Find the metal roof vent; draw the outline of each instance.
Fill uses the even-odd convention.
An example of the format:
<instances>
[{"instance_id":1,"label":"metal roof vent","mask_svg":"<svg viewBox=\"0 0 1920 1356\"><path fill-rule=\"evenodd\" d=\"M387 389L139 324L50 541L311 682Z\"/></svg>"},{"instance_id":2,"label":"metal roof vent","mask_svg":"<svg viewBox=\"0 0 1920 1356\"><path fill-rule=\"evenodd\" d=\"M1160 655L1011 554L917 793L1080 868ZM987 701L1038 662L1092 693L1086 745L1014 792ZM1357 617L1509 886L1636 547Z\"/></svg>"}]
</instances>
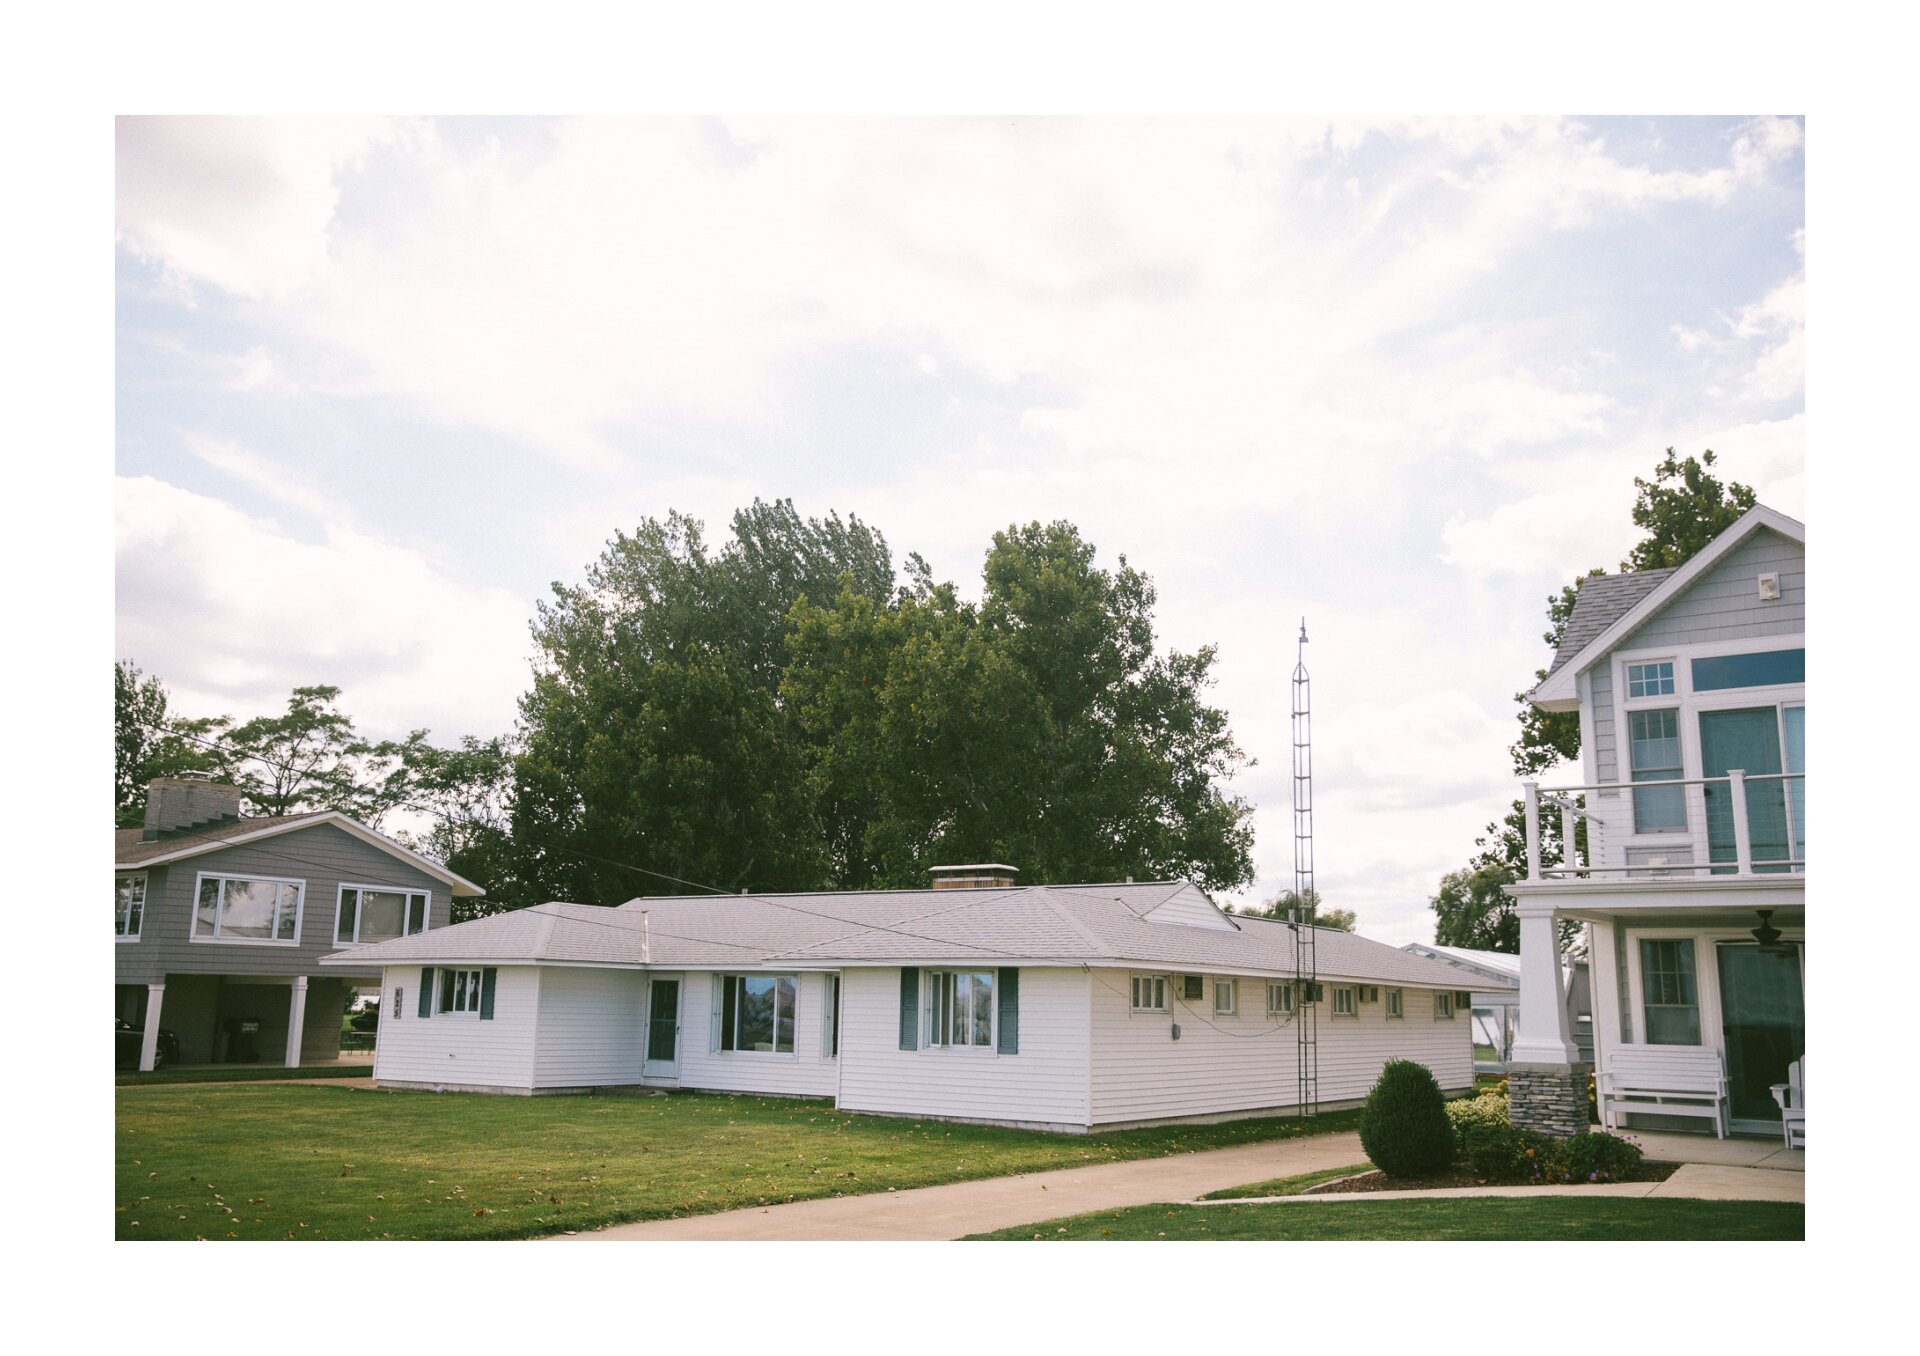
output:
<instances>
[{"instance_id":1,"label":"metal roof vent","mask_svg":"<svg viewBox=\"0 0 1920 1356\"><path fill-rule=\"evenodd\" d=\"M931 881L933 890L992 888L1013 888L1017 883L1018 868L1006 864L989 863L930 867Z\"/></svg>"}]
</instances>

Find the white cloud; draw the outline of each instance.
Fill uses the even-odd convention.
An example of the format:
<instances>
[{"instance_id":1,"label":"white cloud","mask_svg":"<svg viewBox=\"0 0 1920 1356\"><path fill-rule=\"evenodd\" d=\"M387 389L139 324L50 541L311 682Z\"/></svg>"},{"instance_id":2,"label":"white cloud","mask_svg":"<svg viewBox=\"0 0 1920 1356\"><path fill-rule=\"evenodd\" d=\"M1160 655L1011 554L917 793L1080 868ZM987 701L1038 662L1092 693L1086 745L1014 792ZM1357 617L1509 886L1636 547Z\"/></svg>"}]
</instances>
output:
<instances>
[{"instance_id":1,"label":"white cloud","mask_svg":"<svg viewBox=\"0 0 1920 1356\"><path fill-rule=\"evenodd\" d=\"M271 522L250 518L231 506L146 476L116 479L116 651L165 681L182 714L249 716L280 709L294 686L327 682L344 688L343 704L363 731L384 738L425 724L446 742L465 734L491 735L509 730L528 671L527 605L503 592L462 587L414 550L334 527L318 542L296 540Z\"/></svg>"},{"instance_id":2,"label":"white cloud","mask_svg":"<svg viewBox=\"0 0 1920 1356\"><path fill-rule=\"evenodd\" d=\"M1383 135L1349 123L1196 120L734 121L719 140L708 123L609 119L555 123L549 152L454 148L428 130L202 120L129 120L122 130L123 240L179 271L251 296L305 289L287 324L353 361L366 383L576 462L613 460L607 430L644 412L690 410L770 420L769 377L794 355L845 342L940 340L942 371L956 365L997 382L1040 377L1066 401L1030 411L1030 424L1074 456L1137 452L1224 490L1245 465L1288 447L1340 452L1342 475L1294 466L1271 487L1280 502L1297 502L1458 442L1475 451L1593 430L1608 404L1600 393L1533 377L1496 344L1423 389L1375 348L1384 337L1447 315L1446 306L1522 241L1614 211L1681 199L1718 202L1782 155L1780 130L1756 124L1723 165L1697 172L1652 170L1612 158L1603 140L1568 122L1416 121L1388 126L1407 143L1390 163L1303 215L1322 178L1356 179L1349 156ZM378 140L390 152L365 164L367 184L405 183L409 215L328 222L338 174Z\"/></svg>"},{"instance_id":3,"label":"white cloud","mask_svg":"<svg viewBox=\"0 0 1920 1356\"><path fill-rule=\"evenodd\" d=\"M139 256L160 262L178 285L207 282L243 298L284 298L319 281L328 264L330 229L339 194L336 177L340 167L357 162L371 145L392 138L394 127L379 120L122 116L116 123L116 228L119 241Z\"/></svg>"}]
</instances>

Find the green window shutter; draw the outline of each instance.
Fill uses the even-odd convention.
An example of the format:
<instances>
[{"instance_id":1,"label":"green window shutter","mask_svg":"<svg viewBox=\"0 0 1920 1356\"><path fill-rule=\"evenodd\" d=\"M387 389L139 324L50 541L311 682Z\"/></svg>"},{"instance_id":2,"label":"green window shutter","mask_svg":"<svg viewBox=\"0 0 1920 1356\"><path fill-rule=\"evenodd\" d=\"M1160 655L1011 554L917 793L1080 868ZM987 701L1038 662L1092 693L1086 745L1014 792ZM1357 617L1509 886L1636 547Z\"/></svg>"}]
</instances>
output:
<instances>
[{"instance_id":1,"label":"green window shutter","mask_svg":"<svg viewBox=\"0 0 1920 1356\"><path fill-rule=\"evenodd\" d=\"M998 969L997 981L998 1015L998 1029L997 1049L1000 1054L1018 1054L1019 970L1011 966Z\"/></svg>"},{"instance_id":2,"label":"green window shutter","mask_svg":"<svg viewBox=\"0 0 1920 1356\"><path fill-rule=\"evenodd\" d=\"M429 1018L432 1014L435 979L435 971L433 967L424 967L422 973L418 1009L418 1017Z\"/></svg>"},{"instance_id":3,"label":"green window shutter","mask_svg":"<svg viewBox=\"0 0 1920 1356\"><path fill-rule=\"evenodd\" d=\"M483 1020L491 1020L494 1015L494 1003L497 972L496 968L489 967L482 970L482 986L479 1017Z\"/></svg>"},{"instance_id":4,"label":"green window shutter","mask_svg":"<svg viewBox=\"0 0 1920 1356\"><path fill-rule=\"evenodd\" d=\"M919 1004L919 970L903 966L901 973L899 1021L899 1049L914 1051L918 1046Z\"/></svg>"}]
</instances>

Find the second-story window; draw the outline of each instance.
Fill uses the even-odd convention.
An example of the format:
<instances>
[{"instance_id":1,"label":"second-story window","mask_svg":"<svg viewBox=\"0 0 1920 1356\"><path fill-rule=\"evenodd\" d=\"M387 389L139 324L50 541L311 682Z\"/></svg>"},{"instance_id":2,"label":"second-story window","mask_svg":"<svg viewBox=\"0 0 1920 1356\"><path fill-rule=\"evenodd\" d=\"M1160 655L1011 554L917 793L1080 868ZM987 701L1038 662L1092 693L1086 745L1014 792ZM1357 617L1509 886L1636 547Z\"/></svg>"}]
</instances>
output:
<instances>
[{"instance_id":1,"label":"second-story window","mask_svg":"<svg viewBox=\"0 0 1920 1356\"><path fill-rule=\"evenodd\" d=\"M393 890L354 886L341 886L335 940L338 945L367 944L415 934L426 930L429 899L427 892Z\"/></svg>"},{"instance_id":2,"label":"second-story window","mask_svg":"<svg viewBox=\"0 0 1920 1356\"><path fill-rule=\"evenodd\" d=\"M1631 711L1628 716L1631 772L1635 783L1675 781L1683 777L1677 708ZM1685 829L1684 787L1674 785L1648 787L1634 791L1634 821L1636 833L1665 832Z\"/></svg>"},{"instance_id":3,"label":"second-story window","mask_svg":"<svg viewBox=\"0 0 1920 1356\"><path fill-rule=\"evenodd\" d=\"M1628 697L1633 698L1666 695L1675 693L1673 660L1664 660L1655 662L1628 664L1627 669Z\"/></svg>"},{"instance_id":4,"label":"second-story window","mask_svg":"<svg viewBox=\"0 0 1920 1356\"><path fill-rule=\"evenodd\" d=\"M270 878L248 878L207 875L200 877L192 929L192 940L289 945L298 943L303 882Z\"/></svg>"},{"instance_id":5,"label":"second-story window","mask_svg":"<svg viewBox=\"0 0 1920 1356\"><path fill-rule=\"evenodd\" d=\"M116 877L116 938L136 941L140 935L146 880L144 874Z\"/></svg>"}]
</instances>

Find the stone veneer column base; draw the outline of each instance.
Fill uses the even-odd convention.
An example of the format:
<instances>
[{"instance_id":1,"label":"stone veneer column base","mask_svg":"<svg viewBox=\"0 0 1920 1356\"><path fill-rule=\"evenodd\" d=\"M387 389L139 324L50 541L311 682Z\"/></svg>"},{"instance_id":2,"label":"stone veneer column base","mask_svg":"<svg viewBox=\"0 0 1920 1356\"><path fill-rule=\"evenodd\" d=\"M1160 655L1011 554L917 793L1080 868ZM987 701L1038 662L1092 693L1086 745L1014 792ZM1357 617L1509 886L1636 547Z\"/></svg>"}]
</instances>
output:
<instances>
[{"instance_id":1,"label":"stone veneer column base","mask_svg":"<svg viewBox=\"0 0 1920 1356\"><path fill-rule=\"evenodd\" d=\"M1590 1128L1587 1088L1592 1065L1510 1064L1508 1068L1511 1125L1561 1138L1584 1132Z\"/></svg>"}]
</instances>

